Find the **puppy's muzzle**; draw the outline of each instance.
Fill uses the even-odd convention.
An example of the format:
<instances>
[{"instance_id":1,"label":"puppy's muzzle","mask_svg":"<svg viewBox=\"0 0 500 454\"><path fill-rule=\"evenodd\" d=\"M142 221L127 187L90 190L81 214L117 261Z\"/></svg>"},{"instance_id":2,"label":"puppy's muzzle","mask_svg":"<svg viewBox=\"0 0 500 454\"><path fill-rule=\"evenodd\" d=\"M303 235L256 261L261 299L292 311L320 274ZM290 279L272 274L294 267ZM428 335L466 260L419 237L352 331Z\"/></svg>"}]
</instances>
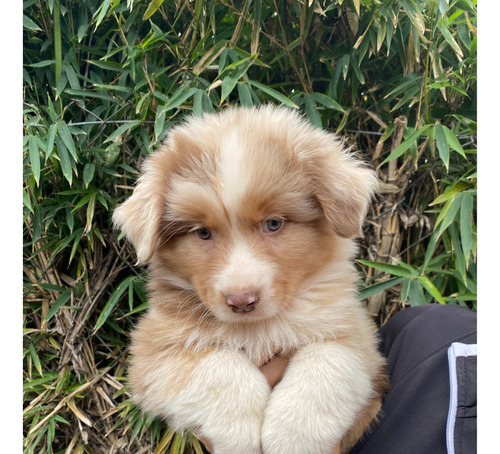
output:
<instances>
[{"instance_id":1,"label":"puppy's muzzle","mask_svg":"<svg viewBox=\"0 0 500 454\"><path fill-rule=\"evenodd\" d=\"M229 294L226 296L226 300L227 304L231 307L232 311L236 313L243 312L250 312L254 310L256 305L259 301L259 297L258 292L254 291L245 291L245 292Z\"/></svg>"}]
</instances>

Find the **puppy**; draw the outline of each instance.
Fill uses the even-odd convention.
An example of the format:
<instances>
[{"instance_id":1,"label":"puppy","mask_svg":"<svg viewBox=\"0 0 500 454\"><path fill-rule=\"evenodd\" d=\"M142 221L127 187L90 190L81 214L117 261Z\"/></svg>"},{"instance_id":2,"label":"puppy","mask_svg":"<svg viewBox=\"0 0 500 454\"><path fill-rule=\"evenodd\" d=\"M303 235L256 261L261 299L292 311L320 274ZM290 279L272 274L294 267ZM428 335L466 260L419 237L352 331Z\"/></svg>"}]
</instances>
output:
<instances>
[{"instance_id":1,"label":"puppy","mask_svg":"<svg viewBox=\"0 0 500 454\"><path fill-rule=\"evenodd\" d=\"M377 184L375 174L345 150L336 136L313 127L291 110L269 106L252 109L235 108L201 117L191 117L171 130L162 148L148 157L134 192L114 213L113 220L136 248L138 263L150 265L150 306L132 335L129 378L135 401L147 412L164 418L177 430L189 429L212 443L215 454L330 454L341 439L343 452L348 452L378 413L385 384L384 365L369 318L357 300L357 277L352 261L357 249L352 238L362 236L361 225ZM271 390L258 367L278 354L291 358L281 381Z\"/></svg>"}]
</instances>

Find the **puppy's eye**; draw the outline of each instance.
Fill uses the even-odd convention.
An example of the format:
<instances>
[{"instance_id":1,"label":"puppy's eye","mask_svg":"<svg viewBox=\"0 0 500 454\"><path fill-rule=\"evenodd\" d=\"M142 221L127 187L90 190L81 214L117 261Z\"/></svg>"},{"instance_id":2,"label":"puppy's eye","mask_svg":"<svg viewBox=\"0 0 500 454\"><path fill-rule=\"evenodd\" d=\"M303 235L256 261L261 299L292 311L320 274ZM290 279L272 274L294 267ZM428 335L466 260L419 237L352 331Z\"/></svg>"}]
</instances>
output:
<instances>
[{"instance_id":1,"label":"puppy's eye","mask_svg":"<svg viewBox=\"0 0 500 454\"><path fill-rule=\"evenodd\" d=\"M212 235L211 231L207 228L203 228L200 228L194 231L197 236L201 239L204 240L208 240L212 239Z\"/></svg>"},{"instance_id":2,"label":"puppy's eye","mask_svg":"<svg viewBox=\"0 0 500 454\"><path fill-rule=\"evenodd\" d=\"M276 232L281 229L285 222L281 219L268 219L264 224L263 230L268 233L272 233Z\"/></svg>"}]
</instances>

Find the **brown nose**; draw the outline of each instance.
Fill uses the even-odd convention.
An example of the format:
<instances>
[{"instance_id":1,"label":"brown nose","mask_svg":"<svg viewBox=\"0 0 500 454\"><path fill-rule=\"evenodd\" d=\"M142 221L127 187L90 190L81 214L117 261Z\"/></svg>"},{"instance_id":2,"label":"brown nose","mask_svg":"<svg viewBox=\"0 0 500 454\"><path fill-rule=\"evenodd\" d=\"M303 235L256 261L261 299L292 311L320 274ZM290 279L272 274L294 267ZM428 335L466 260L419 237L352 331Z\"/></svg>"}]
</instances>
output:
<instances>
[{"instance_id":1,"label":"brown nose","mask_svg":"<svg viewBox=\"0 0 500 454\"><path fill-rule=\"evenodd\" d=\"M242 292L229 294L226 297L226 302L231 308L233 312L249 312L254 310L256 305L259 300L258 292L254 291L246 291Z\"/></svg>"}]
</instances>

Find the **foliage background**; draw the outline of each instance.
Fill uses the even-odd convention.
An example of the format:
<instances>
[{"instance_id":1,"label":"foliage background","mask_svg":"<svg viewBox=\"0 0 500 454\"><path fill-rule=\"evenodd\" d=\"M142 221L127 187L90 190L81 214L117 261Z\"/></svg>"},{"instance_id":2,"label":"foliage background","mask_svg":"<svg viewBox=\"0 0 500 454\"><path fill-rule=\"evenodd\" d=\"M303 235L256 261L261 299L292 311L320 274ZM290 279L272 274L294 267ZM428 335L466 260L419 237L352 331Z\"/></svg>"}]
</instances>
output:
<instances>
[{"instance_id":1,"label":"foliage background","mask_svg":"<svg viewBox=\"0 0 500 454\"><path fill-rule=\"evenodd\" d=\"M334 1L262 0L221 1L27 0L23 3L24 47L23 159L24 317L23 336L25 452L132 452L204 452L200 443L191 434L174 434L160 421L147 418L130 402L126 383L127 335L139 314L146 308L145 273L134 267L134 252L110 227L112 208L131 192L141 160L159 145L171 126L187 115L215 111L230 105L254 105L271 102L300 109L314 125L337 131L375 166L382 191L369 215L361 248L362 297L379 324L404 307L432 302L466 305L476 310L476 67L477 35L476 0L338 0Z\"/></svg>"}]
</instances>

